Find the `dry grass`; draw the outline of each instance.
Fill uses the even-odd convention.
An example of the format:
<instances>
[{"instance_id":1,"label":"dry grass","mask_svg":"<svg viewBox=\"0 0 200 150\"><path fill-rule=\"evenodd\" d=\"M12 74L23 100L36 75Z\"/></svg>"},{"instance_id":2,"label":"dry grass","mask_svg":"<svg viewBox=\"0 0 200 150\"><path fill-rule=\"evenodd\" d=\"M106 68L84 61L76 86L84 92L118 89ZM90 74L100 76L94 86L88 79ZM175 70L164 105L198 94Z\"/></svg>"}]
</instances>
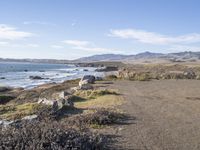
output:
<instances>
[{"instance_id":1,"label":"dry grass","mask_svg":"<svg viewBox=\"0 0 200 150\"><path fill-rule=\"evenodd\" d=\"M39 104L35 103L24 103L26 104L14 105L11 104L7 105L0 105L0 118L2 119L11 120L20 119L24 117L25 116L32 115L32 114L37 112L39 107L42 107Z\"/></svg>"},{"instance_id":2,"label":"dry grass","mask_svg":"<svg viewBox=\"0 0 200 150\"><path fill-rule=\"evenodd\" d=\"M77 91L75 94L75 98L74 96L73 100L75 104L75 107L84 109L85 108L111 108L122 104L123 101L121 96L120 96L116 90L106 89L100 89L96 90L89 90Z\"/></svg>"},{"instance_id":3,"label":"dry grass","mask_svg":"<svg viewBox=\"0 0 200 150\"><path fill-rule=\"evenodd\" d=\"M99 90L80 90L74 93L75 96L78 96L82 98L89 99L94 99L100 96L109 95L119 95L115 90L101 89L103 90L97 89Z\"/></svg>"},{"instance_id":4,"label":"dry grass","mask_svg":"<svg viewBox=\"0 0 200 150\"><path fill-rule=\"evenodd\" d=\"M122 104L123 102L122 96L121 98L119 95L105 95L103 96L98 97L95 99L91 99L80 102L79 100L79 102L75 102L75 107L84 109L85 108L113 108Z\"/></svg>"}]
</instances>

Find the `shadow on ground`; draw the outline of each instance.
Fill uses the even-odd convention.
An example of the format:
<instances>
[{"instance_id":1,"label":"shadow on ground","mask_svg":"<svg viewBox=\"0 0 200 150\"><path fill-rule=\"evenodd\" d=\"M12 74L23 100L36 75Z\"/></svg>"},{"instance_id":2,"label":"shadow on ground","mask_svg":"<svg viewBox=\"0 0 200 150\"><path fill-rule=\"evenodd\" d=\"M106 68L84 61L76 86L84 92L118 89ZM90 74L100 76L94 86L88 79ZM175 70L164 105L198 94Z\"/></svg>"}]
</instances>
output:
<instances>
[{"instance_id":1,"label":"shadow on ground","mask_svg":"<svg viewBox=\"0 0 200 150\"><path fill-rule=\"evenodd\" d=\"M121 135L117 135L109 134L107 136L106 134L108 141L107 139L107 144L106 149L109 150L114 150L112 149L118 150L122 150L123 148L122 144L120 143L119 145L119 142L121 142L119 139L123 137ZM125 127L131 124L136 124L136 120L137 118L133 116L125 115L124 118L123 118L119 120L113 124L112 125L112 126L116 126L116 128L127 128ZM128 148L127 150L133 150L132 148Z\"/></svg>"}]
</instances>

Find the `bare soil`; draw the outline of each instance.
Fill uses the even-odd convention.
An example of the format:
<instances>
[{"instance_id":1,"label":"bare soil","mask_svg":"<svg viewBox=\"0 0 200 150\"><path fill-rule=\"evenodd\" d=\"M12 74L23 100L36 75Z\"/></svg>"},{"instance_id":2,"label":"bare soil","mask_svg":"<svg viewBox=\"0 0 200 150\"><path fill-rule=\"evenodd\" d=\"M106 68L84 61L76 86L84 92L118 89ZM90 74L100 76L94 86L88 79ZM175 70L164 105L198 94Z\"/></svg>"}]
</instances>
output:
<instances>
[{"instance_id":1,"label":"bare soil","mask_svg":"<svg viewBox=\"0 0 200 150\"><path fill-rule=\"evenodd\" d=\"M196 80L160 80L156 81L114 81L112 85L109 86L112 88L118 89L123 96L126 102L121 106L122 111L123 110L132 117L125 125L119 125L115 128L116 140L115 145L112 149L151 150L200 150L200 81Z\"/></svg>"}]
</instances>

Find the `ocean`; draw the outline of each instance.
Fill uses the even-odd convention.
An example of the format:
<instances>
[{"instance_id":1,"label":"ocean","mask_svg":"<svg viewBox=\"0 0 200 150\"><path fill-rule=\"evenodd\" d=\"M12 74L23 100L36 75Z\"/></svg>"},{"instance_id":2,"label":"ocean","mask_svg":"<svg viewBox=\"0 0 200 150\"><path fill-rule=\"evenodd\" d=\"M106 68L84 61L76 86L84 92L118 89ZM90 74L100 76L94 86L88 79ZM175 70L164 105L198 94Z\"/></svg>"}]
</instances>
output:
<instances>
[{"instance_id":1,"label":"ocean","mask_svg":"<svg viewBox=\"0 0 200 150\"><path fill-rule=\"evenodd\" d=\"M49 83L54 83L52 82L60 83L66 80L69 80L79 78L85 75L89 75L102 76L102 73L95 72L96 68L88 67L77 67L73 65L61 64L52 64L34 63L4 62L0 62L0 86L21 87L28 89L30 89L42 84ZM36 80L30 79L30 76L39 76L44 78L40 80Z\"/></svg>"}]
</instances>

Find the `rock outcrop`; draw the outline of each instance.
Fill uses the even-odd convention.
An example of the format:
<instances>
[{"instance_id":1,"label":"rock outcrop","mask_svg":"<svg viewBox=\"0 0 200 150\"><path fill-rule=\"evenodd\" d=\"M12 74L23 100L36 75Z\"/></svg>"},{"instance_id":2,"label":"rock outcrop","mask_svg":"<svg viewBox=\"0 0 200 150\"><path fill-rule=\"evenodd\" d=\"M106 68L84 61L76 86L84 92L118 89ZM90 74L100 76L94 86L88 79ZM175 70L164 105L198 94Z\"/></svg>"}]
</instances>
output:
<instances>
[{"instance_id":1,"label":"rock outcrop","mask_svg":"<svg viewBox=\"0 0 200 150\"><path fill-rule=\"evenodd\" d=\"M33 80L40 80L45 79L39 76L30 76L29 78Z\"/></svg>"},{"instance_id":2,"label":"rock outcrop","mask_svg":"<svg viewBox=\"0 0 200 150\"><path fill-rule=\"evenodd\" d=\"M98 72L105 72L118 71L118 67L112 66L106 66L108 67L99 68L94 71Z\"/></svg>"},{"instance_id":3,"label":"rock outcrop","mask_svg":"<svg viewBox=\"0 0 200 150\"><path fill-rule=\"evenodd\" d=\"M61 92L54 93L50 96L45 97L40 97L38 101L39 104L43 104L52 106L53 111L55 111L64 107L65 106L73 107L74 105L72 101L71 102L70 97L73 96L69 93L65 91L63 91Z\"/></svg>"},{"instance_id":4,"label":"rock outcrop","mask_svg":"<svg viewBox=\"0 0 200 150\"><path fill-rule=\"evenodd\" d=\"M90 75L86 75L80 80L79 85L80 89L85 90L93 89L93 87L94 86L90 85L95 83L95 76Z\"/></svg>"},{"instance_id":5,"label":"rock outcrop","mask_svg":"<svg viewBox=\"0 0 200 150\"><path fill-rule=\"evenodd\" d=\"M85 75L85 77L84 75L79 83L82 82L86 82L92 84L94 84L95 80L95 76L91 75Z\"/></svg>"}]
</instances>

